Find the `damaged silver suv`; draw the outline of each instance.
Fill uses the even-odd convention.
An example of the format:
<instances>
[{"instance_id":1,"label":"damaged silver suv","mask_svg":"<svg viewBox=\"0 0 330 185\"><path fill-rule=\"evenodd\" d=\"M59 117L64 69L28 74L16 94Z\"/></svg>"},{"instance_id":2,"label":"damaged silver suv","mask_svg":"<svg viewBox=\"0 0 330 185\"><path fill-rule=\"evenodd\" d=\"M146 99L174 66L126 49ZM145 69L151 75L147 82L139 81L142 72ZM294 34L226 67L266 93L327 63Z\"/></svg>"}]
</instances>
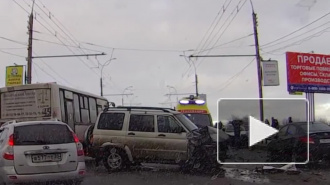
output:
<instances>
[{"instance_id":1,"label":"damaged silver suv","mask_svg":"<svg viewBox=\"0 0 330 185\"><path fill-rule=\"evenodd\" d=\"M92 157L96 158L96 161L103 161L104 166L110 171L116 171L133 164L137 164L143 162L175 164L185 164L191 157L192 151L188 148L189 141L187 136L193 136L195 132L199 135L197 127L186 117L181 113L169 108L145 107L112 107L106 109L99 115L92 134ZM224 142L218 153L220 159L226 158L226 144ZM209 137L215 144L216 138L216 129L209 127ZM213 145L213 151L216 151L216 145ZM214 163L218 157L214 156ZM229 138L227 138L220 139L224 141Z\"/></svg>"}]
</instances>

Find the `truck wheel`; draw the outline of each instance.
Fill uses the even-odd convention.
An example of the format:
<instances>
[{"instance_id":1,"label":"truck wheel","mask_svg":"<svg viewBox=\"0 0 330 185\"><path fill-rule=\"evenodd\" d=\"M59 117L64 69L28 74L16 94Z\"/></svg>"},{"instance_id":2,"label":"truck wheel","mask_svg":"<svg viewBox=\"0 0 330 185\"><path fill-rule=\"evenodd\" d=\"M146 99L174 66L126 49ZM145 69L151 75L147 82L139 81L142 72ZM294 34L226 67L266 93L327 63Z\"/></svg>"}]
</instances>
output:
<instances>
[{"instance_id":1,"label":"truck wheel","mask_svg":"<svg viewBox=\"0 0 330 185\"><path fill-rule=\"evenodd\" d=\"M114 147L115 148L109 148L104 154L103 162L105 167L106 167L109 172L114 172L122 170L128 163L128 158L126 153L122 150Z\"/></svg>"}]
</instances>

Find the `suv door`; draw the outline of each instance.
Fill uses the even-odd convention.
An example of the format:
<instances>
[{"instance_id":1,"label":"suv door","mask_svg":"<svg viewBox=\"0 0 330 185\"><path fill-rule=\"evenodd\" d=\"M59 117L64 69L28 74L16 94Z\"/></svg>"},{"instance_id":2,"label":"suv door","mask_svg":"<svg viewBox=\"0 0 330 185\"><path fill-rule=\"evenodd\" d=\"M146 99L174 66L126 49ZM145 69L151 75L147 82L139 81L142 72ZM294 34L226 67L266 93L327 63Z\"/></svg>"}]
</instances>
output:
<instances>
[{"instance_id":1,"label":"suv door","mask_svg":"<svg viewBox=\"0 0 330 185\"><path fill-rule=\"evenodd\" d=\"M102 113L100 114L96 125L93 131L93 145L94 147L98 147L107 142L117 143L124 144L125 140L127 127L125 119L125 115L128 115L124 112L105 112L107 113Z\"/></svg>"},{"instance_id":2,"label":"suv door","mask_svg":"<svg viewBox=\"0 0 330 185\"><path fill-rule=\"evenodd\" d=\"M185 160L187 157L187 146L188 142L186 138L186 133L185 131L178 121L176 120L174 116L168 115L157 115L157 141L159 148L157 152L157 157L161 159L170 160L174 160L178 161L181 160Z\"/></svg>"},{"instance_id":3,"label":"suv door","mask_svg":"<svg viewBox=\"0 0 330 185\"><path fill-rule=\"evenodd\" d=\"M127 145L131 151L134 158L153 159L156 157L157 143L155 140L156 136L155 127L155 117L154 115L140 114L131 114L129 120L129 124L127 133L126 142Z\"/></svg>"}]
</instances>

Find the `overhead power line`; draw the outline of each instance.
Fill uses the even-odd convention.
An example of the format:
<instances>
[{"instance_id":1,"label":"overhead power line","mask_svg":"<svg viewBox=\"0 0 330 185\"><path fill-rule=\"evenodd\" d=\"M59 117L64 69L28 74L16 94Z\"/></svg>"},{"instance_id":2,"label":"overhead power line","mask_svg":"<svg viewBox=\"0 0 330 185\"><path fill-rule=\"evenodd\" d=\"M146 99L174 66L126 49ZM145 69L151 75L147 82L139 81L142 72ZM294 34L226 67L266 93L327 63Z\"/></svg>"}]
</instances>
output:
<instances>
[{"instance_id":1,"label":"overhead power line","mask_svg":"<svg viewBox=\"0 0 330 185\"><path fill-rule=\"evenodd\" d=\"M178 50L162 49L154 49L138 48L126 48L116 47L106 46L98 44L96 44L88 42L80 41L80 43L82 43L93 46L103 48L113 49L118 50L135 51L152 52L177 52L190 51L189 49L185 50Z\"/></svg>"},{"instance_id":2,"label":"overhead power line","mask_svg":"<svg viewBox=\"0 0 330 185\"><path fill-rule=\"evenodd\" d=\"M36 63L34 65L42 71L47 75L51 77L54 81L57 81L55 77L54 76L50 74L42 68Z\"/></svg>"},{"instance_id":3,"label":"overhead power line","mask_svg":"<svg viewBox=\"0 0 330 185\"><path fill-rule=\"evenodd\" d=\"M214 48L215 46L219 41L229 27L236 17L240 11L247 1L247 0L244 1L242 5L240 5L241 0L238 4L236 8L232 11L231 15L236 11L235 15L232 18L217 39L211 48ZM196 67L198 67L205 59L204 57L197 65ZM208 55L211 51L213 49L209 50L208 50L206 55ZM226 24L224 22L224 24L219 30L216 35L220 32L221 28ZM227 22L228 19L229 21L230 15L226 20L225 22ZM213 36L212 41L214 38Z\"/></svg>"},{"instance_id":4,"label":"overhead power line","mask_svg":"<svg viewBox=\"0 0 330 185\"><path fill-rule=\"evenodd\" d=\"M234 79L237 79L250 65L254 62L255 58L253 59L245 66L239 71L228 79L223 83L220 86L221 88L215 92L213 93L218 93L223 91L224 90L236 80Z\"/></svg>"},{"instance_id":5,"label":"overhead power line","mask_svg":"<svg viewBox=\"0 0 330 185\"><path fill-rule=\"evenodd\" d=\"M212 22L206 33L204 35L202 39L195 50L196 51L198 51L200 46L203 42L203 40L206 38L206 40L205 41L201 48L199 49L201 50L203 49L205 45L208 41L210 37L213 33L215 29L221 20L223 16L230 4L231 4L232 0L230 0L230 2L226 5L225 5L228 0L226 0L222 6L218 13ZM210 31L212 27L214 28L212 30L209 34L209 30ZM217 21L217 19L219 15L219 19ZM207 39L206 37L207 33L208 35ZM194 54L196 54L195 52Z\"/></svg>"},{"instance_id":6,"label":"overhead power line","mask_svg":"<svg viewBox=\"0 0 330 185\"><path fill-rule=\"evenodd\" d=\"M10 55L19 57L23 58L27 58L24 56L20 55L9 52L4 51L0 49L0 52Z\"/></svg>"},{"instance_id":7,"label":"overhead power line","mask_svg":"<svg viewBox=\"0 0 330 185\"><path fill-rule=\"evenodd\" d=\"M236 42L240 40L242 40L249 37L254 35L252 32L251 34L238 38L222 44L215 46L214 47L205 49L200 51L201 52L203 52L215 49L216 48L230 44Z\"/></svg>"},{"instance_id":8,"label":"overhead power line","mask_svg":"<svg viewBox=\"0 0 330 185\"><path fill-rule=\"evenodd\" d=\"M283 39L291 35L292 35L297 32L315 23L329 15L330 15L330 12L327 13L320 17L308 24L290 33L279 38L265 44L261 45L261 47L264 47L278 41Z\"/></svg>"},{"instance_id":9,"label":"overhead power line","mask_svg":"<svg viewBox=\"0 0 330 185\"><path fill-rule=\"evenodd\" d=\"M56 45L65 46L75 48L79 48L79 49L91 51L98 52L102 53L104 51L95 50L82 47L70 45L65 44L51 41L41 39L35 38L33 38L33 40L41 42L43 42Z\"/></svg>"},{"instance_id":10,"label":"overhead power line","mask_svg":"<svg viewBox=\"0 0 330 185\"><path fill-rule=\"evenodd\" d=\"M54 17L54 16L51 12L51 11L47 9L49 12L49 14L46 13L48 12L45 12L36 2L36 5L51 21L59 30L60 28L60 31L68 37L69 41L73 43L74 45L78 46L78 50L79 48L83 54L87 54L84 52L85 51L81 49L79 43L76 43L72 37L67 33L65 32L68 32L64 30L64 28L62 30L61 26L60 26L50 17ZM43 5L44 8L47 8L45 7L47 6ZM54 30L57 30L53 28L51 28ZM61 23L62 27L64 27L63 25L62 25ZM61 22L59 21L58 21L59 23Z\"/></svg>"},{"instance_id":11,"label":"overhead power line","mask_svg":"<svg viewBox=\"0 0 330 185\"><path fill-rule=\"evenodd\" d=\"M71 40L74 42L79 43L79 42L74 36L61 22L61 21L58 20L54 14L52 14L50 10L40 1L39 1L40 3L43 7L44 8L49 12L49 16L50 18L54 23L55 24L63 31L61 32L64 32L69 38ZM55 22L56 20L58 23L57 25ZM60 28L62 25L63 29ZM55 19L54 20L52 19L51 18L51 17ZM38 6L39 8L41 7L39 6ZM68 34L65 33L68 32Z\"/></svg>"},{"instance_id":12,"label":"overhead power line","mask_svg":"<svg viewBox=\"0 0 330 185\"><path fill-rule=\"evenodd\" d=\"M78 59L89 69L93 72L98 76L98 74L93 70L91 68L87 63L86 65L86 62L80 58L76 58ZM39 21L37 19L36 21L49 32L52 33L52 31ZM65 46L71 53L76 54L72 49L67 46ZM64 46L65 44L60 38L56 37Z\"/></svg>"},{"instance_id":13,"label":"overhead power line","mask_svg":"<svg viewBox=\"0 0 330 185\"><path fill-rule=\"evenodd\" d=\"M281 50L291 46L298 45L302 44L304 42L312 39L316 37L318 37L325 33L330 31L330 27L328 27L324 29L311 35L310 35L292 43L279 48L268 51L263 51L266 53L272 53L272 52Z\"/></svg>"},{"instance_id":14,"label":"overhead power line","mask_svg":"<svg viewBox=\"0 0 330 185\"><path fill-rule=\"evenodd\" d=\"M18 3L17 4L16 0L14 0L12 1L16 4L27 13L30 14L28 10L27 10Z\"/></svg>"},{"instance_id":15,"label":"overhead power line","mask_svg":"<svg viewBox=\"0 0 330 185\"><path fill-rule=\"evenodd\" d=\"M204 48L208 48L211 43L215 40L217 36L225 25L226 25L229 20L229 22L227 26L228 27L239 12L241 7L245 4L247 0L244 1L243 5L239 8L240 4L243 0L240 0L233 10L224 22L220 27L216 33L215 33L211 39L211 42L210 42L203 47L202 49ZM231 16L233 16L234 12L235 13L234 17L230 20ZM196 53L198 54L203 53L199 51L199 52ZM227 28L224 28L226 29L222 32L225 32ZM216 43L211 47L215 46L217 42ZM222 34L220 34L220 36L218 38L222 36Z\"/></svg>"},{"instance_id":16,"label":"overhead power line","mask_svg":"<svg viewBox=\"0 0 330 185\"><path fill-rule=\"evenodd\" d=\"M22 45L27 46L27 44L23 42L18 41L4 37L0 36L0 39L7 40L8 41Z\"/></svg>"},{"instance_id":17,"label":"overhead power line","mask_svg":"<svg viewBox=\"0 0 330 185\"><path fill-rule=\"evenodd\" d=\"M0 48L0 50L14 50L27 49L26 47L22 47L18 48Z\"/></svg>"},{"instance_id":18,"label":"overhead power line","mask_svg":"<svg viewBox=\"0 0 330 185\"><path fill-rule=\"evenodd\" d=\"M300 37L301 36L307 35L306 34L311 32L317 30L317 29L322 27L325 26L325 25L330 23L330 21L327 22L321 25L307 31L295 36L280 42L276 43L263 47L263 49L273 47L277 45L278 45L282 44L291 40L293 40Z\"/></svg>"},{"instance_id":19,"label":"overhead power line","mask_svg":"<svg viewBox=\"0 0 330 185\"><path fill-rule=\"evenodd\" d=\"M69 85L71 86L75 86L73 84L68 81L59 74L49 65L42 59L40 58L39 60L43 62L50 70L65 82ZM37 53L33 52L36 56L37 56Z\"/></svg>"},{"instance_id":20,"label":"overhead power line","mask_svg":"<svg viewBox=\"0 0 330 185\"><path fill-rule=\"evenodd\" d=\"M213 50L221 37L230 25L237 15L242 7L243 7L247 0L245 0L242 6L240 7L239 7L241 3L244 0L240 0L237 4L233 10L224 22L220 27L217 32L218 33L214 34L211 40L208 44L204 43L203 47L199 50L194 52L194 54L199 54L204 52L207 51L207 54L210 53L211 50ZM217 36L230 18L234 13L236 10L236 13L232 19L222 33L217 40L213 45L212 47L208 47ZM187 71L186 73L185 71L185 75L190 73L189 72L191 71L192 67L192 65L190 65ZM196 68L206 59L204 57L198 64L193 64L197 67ZM195 58L197 60L191 61L193 60L188 60L191 62L197 62L198 60L199 59ZM229 3L226 8L226 9L228 8L230 3ZM211 37L211 35L208 36ZM208 49L205 49L206 48Z\"/></svg>"},{"instance_id":21,"label":"overhead power line","mask_svg":"<svg viewBox=\"0 0 330 185\"><path fill-rule=\"evenodd\" d=\"M51 33L53 32L42 23L37 19L36 20L37 22L49 32ZM93 72L97 75L97 73L88 66L84 61L79 58L78 59L83 62L83 64L87 67ZM14 0L15 3L21 8L29 14L30 13L26 10L18 3ZM65 45L63 41L57 37L56 37L61 43ZM76 54L68 47L66 48L69 50L74 54Z\"/></svg>"}]
</instances>

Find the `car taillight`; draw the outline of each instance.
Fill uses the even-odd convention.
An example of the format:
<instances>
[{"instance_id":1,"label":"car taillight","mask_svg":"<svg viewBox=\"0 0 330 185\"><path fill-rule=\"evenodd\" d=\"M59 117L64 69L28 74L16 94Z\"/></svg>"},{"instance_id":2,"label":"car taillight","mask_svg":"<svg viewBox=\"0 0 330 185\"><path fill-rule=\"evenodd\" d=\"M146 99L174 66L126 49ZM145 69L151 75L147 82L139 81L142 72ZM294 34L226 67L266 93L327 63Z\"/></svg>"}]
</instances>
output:
<instances>
[{"instance_id":1,"label":"car taillight","mask_svg":"<svg viewBox=\"0 0 330 185\"><path fill-rule=\"evenodd\" d=\"M315 143L313 138L309 137L309 139L308 141L308 137L300 137L299 140L304 143L314 144Z\"/></svg>"},{"instance_id":2,"label":"car taillight","mask_svg":"<svg viewBox=\"0 0 330 185\"><path fill-rule=\"evenodd\" d=\"M13 134L9 136L8 145L7 151L4 152L3 157L4 159L9 160L14 160L13 145L14 147L14 136Z\"/></svg>"},{"instance_id":3,"label":"car taillight","mask_svg":"<svg viewBox=\"0 0 330 185\"><path fill-rule=\"evenodd\" d=\"M3 155L3 158L7 160L14 160L14 154L13 154L9 152L5 152Z\"/></svg>"},{"instance_id":4,"label":"car taillight","mask_svg":"<svg viewBox=\"0 0 330 185\"><path fill-rule=\"evenodd\" d=\"M76 134L72 132L72 134L74 138L75 143L81 142L79 140L79 139Z\"/></svg>"},{"instance_id":5,"label":"car taillight","mask_svg":"<svg viewBox=\"0 0 330 185\"><path fill-rule=\"evenodd\" d=\"M81 144L79 139L76 134L72 132L74 139L75 142L77 147L77 155L80 156L84 156L84 152L82 144Z\"/></svg>"},{"instance_id":6,"label":"car taillight","mask_svg":"<svg viewBox=\"0 0 330 185\"><path fill-rule=\"evenodd\" d=\"M14 146L14 135L13 134L9 136L8 145L10 146Z\"/></svg>"}]
</instances>

